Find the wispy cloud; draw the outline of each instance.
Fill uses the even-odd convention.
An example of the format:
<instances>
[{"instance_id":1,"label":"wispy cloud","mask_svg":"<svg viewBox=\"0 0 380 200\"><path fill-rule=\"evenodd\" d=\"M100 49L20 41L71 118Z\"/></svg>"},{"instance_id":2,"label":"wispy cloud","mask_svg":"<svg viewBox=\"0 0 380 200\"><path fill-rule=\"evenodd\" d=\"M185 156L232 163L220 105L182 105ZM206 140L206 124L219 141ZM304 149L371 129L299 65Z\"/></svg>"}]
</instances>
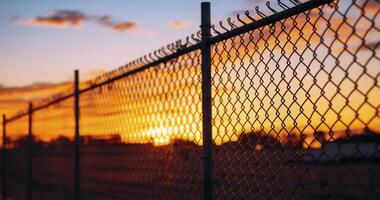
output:
<instances>
[{"instance_id":1,"label":"wispy cloud","mask_svg":"<svg viewBox=\"0 0 380 200\"><path fill-rule=\"evenodd\" d=\"M127 30L137 30L137 24L133 22L123 22L112 19L113 18L107 15L103 15L105 16L95 16L91 18L96 21L102 25L110 28L114 31L119 32Z\"/></svg>"},{"instance_id":2,"label":"wispy cloud","mask_svg":"<svg viewBox=\"0 0 380 200\"><path fill-rule=\"evenodd\" d=\"M39 26L46 26L50 27L59 28L70 26L72 26L76 27L82 25L87 18L87 16L83 13L79 11L69 10L58 10L53 13L53 14L46 16L39 16L35 18L31 18L24 21L26 25Z\"/></svg>"},{"instance_id":3,"label":"wispy cloud","mask_svg":"<svg viewBox=\"0 0 380 200\"><path fill-rule=\"evenodd\" d=\"M113 19L110 15L89 15L77 10L55 10L52 14L45 16L38 16L34 18L30 18L28 19L22 20L17 17L10 19L11 22L30 26L42 26L56 28L76 27L80 27L89 21L95 22L98 24L111 29L116 32L120 32L128 30L137 30L137 23L133 22L123 21Z\"/></svg>"},{"instance_id":4,"label":"wispy cloud","mask_svg":"<svg viewBox=\"0 0 380 200\"><path fill-rule=\"evenodd\" d=\"M169 22L168 25L170 28L175 29L183 29L189 27L191 23L189 21L183 20L173 20Z\"/></svg>"}]
</instances>

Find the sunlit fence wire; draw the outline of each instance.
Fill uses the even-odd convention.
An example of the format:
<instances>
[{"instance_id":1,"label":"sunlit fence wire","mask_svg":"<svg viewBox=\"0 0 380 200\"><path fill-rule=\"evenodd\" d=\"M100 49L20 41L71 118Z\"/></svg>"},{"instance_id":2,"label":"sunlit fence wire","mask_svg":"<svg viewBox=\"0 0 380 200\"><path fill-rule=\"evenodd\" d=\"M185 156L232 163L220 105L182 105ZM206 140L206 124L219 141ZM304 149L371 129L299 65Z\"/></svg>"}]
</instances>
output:
<instances>
[{"instance_id":1,"label":"sunlit fence wire","mask_svg":"<svg viewBox=\"0 0 380 200\"><path fill-rule=\"evenodd\" d=\"M211 27L201 26L203 30L211 28L211 39L205 40L198 32L97 78L81 83L78 97L71 90L34 105L32 112L25 112L5 120L6 139L6 177L2 183L7 185L8 196L17 199L26 199L28 190L35 199L73 199L76 180L74 174L75 122L74 99L79 97L80 191L82 199L198 199L211 197L218 199L360 199L376 199L380 194L380 83L380 2L376 0L304 1L286 0L267 3L265 9L255 8ZM205 129L204 97L209 92L211 96L212 151L210 155L205 154ZM211 91L205 91L202 87L205 81L202 57L205 44L211 48L210 66L211 78ZM211 172L211 181L205 184L207 172ZM28 176L33 187L28 189ZM201 160L211 161L211 167ZM208 190L211 195L201 193ZM28 146L32 153L28 154Z\"/></svg>"},{"instance_id":2,"label":"sunlit fence wire","mask_svg":"<svg viewBox=\"0 0 380 200\"><path fill-rule=\"evenodd\" d=\"M81 155L83 196L92 199L98 196L111 197L119 199L137 198L151 199L160 198L179 199L184 196L196 199L200 198L201 172L202 166L200 161L201 151L195 146L201 144L201 129L200 125L201 117L200 109L201 103L200 92L200 51L198 50L178 57L152 67L146 70L118 80L98 89L87 91L80 95L80 102L82 123L80 132L82 137Z\"/></svg>"},{"instance_id":3,"label":"sunlit fence wire","mask_svg":"<svg viewBox=\"0 0 380 200\"><path fill-rule=\"evenodd\" d=\"M327 197L338 198L367 198L375 193L379 195L379 165L372 162L379 159L379 127L380 123L379 110L379 80L380 68L379 31L380 25L379 21L380 3L373 1L338 1L279 21L264 27L247 32L220 42L213 45L213 69L214 142L218 144L230 142L216 147L214 152L216 197L232 199L251 198L288 199L307 196L317 198Z\"/></svg>"},{"instance_id":4,"label":"sunlit fence wire","mask_svg":"<svg viewBox=\"0 0 380 200\"><path fill-rule=\"evenodd\" d=\"M32 132L35 139L33 140L32 159L32 199L73 199L74 183L74 158L74 147L73 143L74 123L73 98L69 98L58 103L33 113L33 121Z\"/></svg>"}]
</instances>

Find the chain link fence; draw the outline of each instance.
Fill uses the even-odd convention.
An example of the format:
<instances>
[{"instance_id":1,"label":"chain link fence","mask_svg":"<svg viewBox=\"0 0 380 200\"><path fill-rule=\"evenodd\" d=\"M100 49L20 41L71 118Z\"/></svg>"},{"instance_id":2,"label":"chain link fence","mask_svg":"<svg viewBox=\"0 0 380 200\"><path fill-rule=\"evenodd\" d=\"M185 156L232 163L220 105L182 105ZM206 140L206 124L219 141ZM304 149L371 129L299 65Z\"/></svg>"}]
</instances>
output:
<instances>
[{"instance_id":1,"label":"chain link fence","mask_svg":"<svg viewBox=\"0 0 380 200\"><path fill-rule=\"evenodd\" d=\"M80 96L81 120L80 132L82 139L81 149L82 185L82 195L88 199L95 199L101 197L120 199L156 199L177 199L184 197L191 199L201 199L201 172L202 166L200 161L201 151L198 146L201 142L201 114L200 109L201 103L200 92L200 51L197 50L154 66L146 70L115 81L103 87L84 92Z\"/></svg>"},{"instance_id":2,"label":"chain link fence","mask_svg":"<svg viewBox=\"0 0 380 200\"><path fill-rule=\"evenodd\" d=\"M202 30L97 78L80 83L78 92L67 91L33 106L30 110L4 120L3 154L5 158L2 167L6 172L2 179L3 195L16 199L118 199L374 199L380 196L379 160L380 156L380 47L380 2L376 0L330 0L314 1L283 0L267 2L264 8L256 8L209 27L206 8L202 14Z\"/></svg>"},{"instance_id":3,"label":"chain link fence","mask_svg":"<svg viewBox=\"0 0 380 200\"><path fill-rule=\"evenodd\" d=\"M6 146L7 154L5 158L5 162L7 167L6 176L8 176L6 184L7 186L6 191L10 197L17 199L27 199L27 190L28 185L27 180L27 170L26 166L28 166L28 142L27 144L28 136L28 117L24 116L16 120L11 123L7 123L6 131L8 136L6 138L7 142Z\"/></svg>"},{"instance_id":4,"label":"chain link fence","mask_svg":"<svg viewBox=\"0 0 380 200\"><path fill-rule=\"evenodd\" d=\"M379 21L380 3L375 1L334 1L334 2L276 22L264 27L246 32L214 44L212 57L213 75L214 142L217 146L214 151L215 167L215 186L217 198L238 199L249 197L253 199L291 199L300 197L348 199L372 198L379 194L379 136L379 80L380 68L379 31L380 25Z\"/></svg>"},{"instance_id":5,"label":"chain link fence","mask_svg":"<svg viewBox=\"0 0 380 200\"><path fill-rule=\"evenodd\" d=\"M33 113L32 133L34 138L33 142L32 155L32 199L73 199L74 186L74 146L73 142L74 125L73 98L69 98L56 104L54 104Z\"/></svg>"}]
</instances>

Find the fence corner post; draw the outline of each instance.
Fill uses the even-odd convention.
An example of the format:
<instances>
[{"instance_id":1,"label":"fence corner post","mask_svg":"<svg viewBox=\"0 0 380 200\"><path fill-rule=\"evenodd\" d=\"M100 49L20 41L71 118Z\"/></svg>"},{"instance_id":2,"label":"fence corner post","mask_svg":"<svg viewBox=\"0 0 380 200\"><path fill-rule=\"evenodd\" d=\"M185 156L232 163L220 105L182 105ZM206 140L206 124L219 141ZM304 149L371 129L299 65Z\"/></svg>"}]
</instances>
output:
<instances>
[{"instance_id":1,"label":"fence corner post","mask_svg":"<svg viewBox=\"0 0 380 200\"><path fill-rule=\"evenodd\" d=\"M2 143L2 199L7 199L7 171L6 154L6 120L6 116L4 113L2 116L2 124L3 128L2 139L3 140Z\"/></svg>"},{"instance_id":2,"label":"fence corner post","mask_svg":"<svg viewBox=\"0 0 380 200\"><path fill-rule=\"evenodd\" d=\"M32 102L29 102L28 113L28 125L27 150L27 199L30 200L32 199L32 155L33 147L32 149L33 143L33 135L32 130L33 130L32 126L33 118L33 107Z\"/></svg>"},{"instance_id":3,"label":"fence corner post","mask_svg":"<svg viewBox=\"0 0 380 200\"><path fill-rule=\"evenodd\" d=\"M75 156L74 160L75 170L74 168L75 188L75 198L76 200L80 200L81 199L80 174L80 137L79 130L80 132L79 125L79 119L80 115L79 106L79 71L75 69L74 76L74 104L75 124L75 134L74 138L75 152L74 156Z\"/></svg>"},{"instance_id":4,"label":"fence corner post","mask_svg":"<svg viewBox=\"0 0 380 200\"><path fill-rule=\"evenodd\" d=\"M211 45L209 41L211 36L210 31L211 27L210 2L201 2L201 32L202 37L201 44L202 64L201 68L202 74L202 120L203 144L203 198L206 200L211 200L213 197L213 191L212 168L213 164L212 163L212 111L211 81Z\"/></svg>"}]
</instances>

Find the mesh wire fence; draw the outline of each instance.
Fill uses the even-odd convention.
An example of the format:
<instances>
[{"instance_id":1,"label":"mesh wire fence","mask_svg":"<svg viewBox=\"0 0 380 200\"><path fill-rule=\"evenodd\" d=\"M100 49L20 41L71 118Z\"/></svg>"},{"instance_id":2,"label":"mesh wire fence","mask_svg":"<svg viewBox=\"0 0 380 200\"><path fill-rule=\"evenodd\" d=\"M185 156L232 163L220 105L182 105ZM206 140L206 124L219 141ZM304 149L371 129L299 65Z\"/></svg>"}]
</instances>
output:
<instances>
[{"instance_id":1,"label":"mesh wire fence","mask_svg":"<svg viewBox=\"0 0 380 200\"><path fill-rule=\"evenodd\" d=\"M7 191L10 197L14 199L27 199L27 151L28 123L28 116L24 116L7 124L6 131L7 129L7 139L6 137L7 145L7 150L8 148L6 159L7 167L6 171L7 181Z\"/></svg>"},{"instance_id":2,"label":"mesh wire fence","mask_svg":"<svg viewBox=\"0 0 380 200\"><path fill-rule=\"evenodd\" d=\"M74 98L69 98L56 104L51 105L43 109L37 111L33 113L33 121L32 132L34 137L32 155L32 192L32 199L73 199L74 183L74 112L73 108L74 102Z\"/></svg>"},{"instance_id":3,"label":"mesh wire fence","mask_svg":"<svg viewBox=\"0 0 380 200\"><path fill-rule=\"evenodd\" d=\"M201 104L200 89L200 51L197 50L153 67L142 72L132 75L96 89L82 93L80 97L81 119L80 133L82 137L81 156L82 186L84 198L91 199L102 198L161 199L201 199L201 148L201 115L200 108Z\"/></svg>"},{"instance_id":4,"label":"mesh wire fence","mask_svg":"<svg viewBox=\"0 0 380 200\"><path fill-rule=\"evenodd\" d=\"M380 93L380 52L379 48L380 30L380 2L373 0L341 0L284 18L268 25L245 32L211 44L213 152L213 181L214 199L319 199L323 198L342 199L359 198L374 199L380 195L379 159L380 153L380 102L378 97ZM199 46L188 52L160 62L153 56L160 58L174 53L199 42L198 33L191 37L193 42L175 43L144 58L92 80L82 83L79 97L80 117L80 143L81 191L83 199L202 199L202 124L201 51ZM33 113L33 198L46 199L73 199L74 177L74 101L72 96ZM19 195L25 194L26 182L26 166L18 163L26 163L25 137L28 131L28 121L26 116L7 123L7 134L10 138L8 158L9 175L15 183L10 183L9 191L20 191ZM214 39L226 32L234 32L236 28L302 4L298 1L290 0L267 4L267 12L257 9L253 11L260 17L254 19L248 12L217 27L213 26ZM14 199L25 199L16 195L11 194Z\"/></svg>"},{"instance_id":5,"label":"mesh wire fence","mask_svg":"<svg viewBox=\"0 0 380 200\"><path fill-rule=\"evenodd\" d=\"M249 197L253 199L334 198L375 198L380 193L379 182L379 144L380 118L379 113L380 77L379 22L379 1L337 1L332 4L317 8L214 44L212 56L214 97L213 102L214 136L215 182L216 197L223 199L239 199Z\"/></svg>"}]
</instances>

